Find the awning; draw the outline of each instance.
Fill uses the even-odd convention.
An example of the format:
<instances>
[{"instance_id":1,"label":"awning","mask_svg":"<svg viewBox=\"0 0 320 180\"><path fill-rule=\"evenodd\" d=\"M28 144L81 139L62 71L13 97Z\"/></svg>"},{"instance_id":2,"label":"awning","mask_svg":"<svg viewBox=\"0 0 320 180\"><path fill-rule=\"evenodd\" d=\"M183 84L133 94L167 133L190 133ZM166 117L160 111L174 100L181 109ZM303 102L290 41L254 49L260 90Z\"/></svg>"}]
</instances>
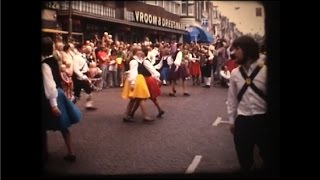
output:
<instances>
[{"instance_id":1,"label":"awning","mask_svg":"<svg viewBox=\"0 0 320 180\"><path fill-rule=\"evenodd\" d=\"M205 43L212 43L213 42L213 38L212 33L211 35L208 31L204 30L202 31L200 31L200 41L203 41Z\"/></svg>"},{"instance_id":2,"label":"awning","mask_svg":"<svg viewBox=\"0 0 320 180\"><path fill-rule=\"evenodd\" d=\"M52 29L44 28L43 27L42 32L53 33L64 34L68 34L68 32L66 31ZM72 35L81 35L82 37L83 33L72 32Z\"/></svg>"},{"instance_id":3,"label":"awning","mask_svg":"<svg viewBox=\"0 0 320 180\"><path fill-rule=\"evenodd\" d=\"M190 26L187 30L189 35L185 36L185 41L189 43L192 41L200 43L212 43L213 41L213 37L210 33L203 29L199 27L194 26Z\"/></svg>"},{"instance_id":4,"label":"awning","mask_svg":"<svg viewBox=\"0 0 320 180\"><path fill-rule=\"evenodd\" d=\"M188 29L187 27L188 35L186 35L185 39L189 44L192 40L194 42L198 42L199 40L199 36L200 32L197 28L191 27L189 27Z\"/></svg>"}]
</instances>

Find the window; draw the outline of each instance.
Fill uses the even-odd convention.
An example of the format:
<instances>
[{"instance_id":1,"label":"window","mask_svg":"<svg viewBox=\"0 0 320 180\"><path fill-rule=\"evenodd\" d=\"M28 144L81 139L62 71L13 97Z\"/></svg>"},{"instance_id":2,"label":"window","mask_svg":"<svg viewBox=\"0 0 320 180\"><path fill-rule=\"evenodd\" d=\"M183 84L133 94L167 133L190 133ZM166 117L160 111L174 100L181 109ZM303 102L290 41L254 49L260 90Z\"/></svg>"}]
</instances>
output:
<instances>
[{"instance_id":1,"label":"window","mask_svg":"<svg viewBox=\"0 0 320 180\"><path fill-rule=\"evenodd\" d=\"M86 12L90 12L90 5L87 1L86 4Z\"/></svg>"},{"instance_id":2,"label":"window","mask_svg":"<svg viewBox=\"0 0 320 180\"><path fill-rule=\"evenodd\" d=\"M200 19L199 12L199 2L196 2L196 19Z\"/></svg>"},{"instance_id":3,"label":"window","mask_svg":"<svg viewBox=\"0 0 320 180\"><path fill-rule=\"evenodd\" d=\"M181 14L181 5L180 4L176 4L175 6L176 8L175 13L180 16Z\"/></svg>"},{"instance_id":4,"label":"window","mask_svg":"<svg viewBox=\"0 0 320 180\"><path fill-rule=\"evenodd\" d=\"M85 5L86 9L86 12L89 12L90 8L89 10L90 6L89 8L89 3L88 2L84 3L87 5Z\"/></svg>"},{"instance_id":5,"label":"window","mask_svg":"<svg viewBox=\"0 0 320 180\"><path fill-rule=\"evenodd\" d=\"M111 15L111 10L108 6L107 8L107 14L108 12L107 16L110 17Z\"/></svg>"},{"instance_id":6,"label":"window","mask_svg":"<svg viewBox=\"0 0 320 180\"><path fill-rule=\"evenodd\" d=\"M193 2L188 2L188 16L190 16L194 15L194 13L195 7Z\"/></svg>"},{"instance_id":7,"label":"window","mask_svg":"<svg viewBox=\"0 0 320 180\"><path fill-rule=\"evenodd\" d=\"M164 8L165 6L165 1L160 1L160 6Z\"/></svg>"},{"instance_id":8,"label":"window","mask_svg":"<svg viewBox=\"0 0 320 180\"><path fill-rule=\"evenodd\" d=\"M96 4L94 4L94 13L97 14L98 14L98 5Z\"/></svg>"},{"instance_id":9,"label":"window","mask_svg":"<svg viewBox=\"0 0 320 180\"><path fill-rule=\"evenodd\" d=\"M259 15L261 18L262 14L262 8L256 8L256 14L257 18Z\"/></svg>"},{"instance_id":10,"label":"window","mask_svg":"<svg viewBox=\"0 0 320 180\"><path fill-rule=\"evenodd\" d=\"M200 20L202 16L203 8L203 2L197 2L199 3L198 6L198 13L197 11L198 14L199 19L198 17L199 21Z\"/></svg>"},{"instance_id":11,"label":"window","mask_svg":"<svg viewBox=\"0 0 320 180\"><path fill-rule=\"evenodd\" d=\"M62 4L62 10L68 10L69 8L69 4L70 3L66 2Z\"/></svg>"},{"instance_id":12,"label":"window","mask_svg":"<svg viewBox=\"0 0 320 180\"><path fill-rule=\"evenodd\" d=\"M182 2L182 10L181 15L187 15L187 2Z\"/></svg>"},{"instance_id":13,"label":"window","mask_svg":"<svg viewBox=\"0 0 320 180\"><path fill-rule=\"evenodd\" d=\"M176 11L176 7L175 9L176 3L174 2L172 2L172 11L175 15Z\"/></svg>"},{"instance_id":14,"label":"window","mask_svg":"<svg viewBox=\"0 0 320 180\"><path fill-rule=\"evenodd\" d=\"M155 5L155 1L146 1L146 4Z\"/></svg>"},{"instance_id":15,"label":"window","mask_svg":"<svg viewBox=\"0 0 320 180\"><path fill-rule=\"evenodd\" d=\"M171 13L176 13L176 3L172 2L171 3Z\"/></svg>"},{"instance_id":16,"label":"window","mask_svg":"<svg viewBox=\"0 0 320 180\"><path fill-rule=\"evenodd\" d=\"M213 10L213 19L216 19L217 17L217 11L215 10Z\"/></svg>"},{"instance_id":17,"label":"window","mask_svg":"<svg viewBox=\"0 0 320 180\"><path fill-rule=\"evenodd\" d=\"M164 9L168 11L169 7L169 1L164 1L165 6L164 4Z\"/></svg>"},{"instance_id":18,"label":"window","mask_svg":"<svg viewBox=\"0 0 320 180\"><path fill-rule=\"evenodd\" d=\"M98 9L97 11L99 15L101 15L101 6L99 4Z\"/></svg>"},{"instance_id":19,"label":"window","mask_svg":"<svg viewBox=\"0 0 320 180\"><path fill-rule=\"evenodd\" d=\"M134 13L132 12L127 11L127 20L130 21L134 21Z\"/></svg>"},{"instance_id":20,"label":"window","mask_svg":"<svg viewBox=\"0 0 320 180\"><path fill-rule=\"evenodd\" d=\"M89 3L89 12L92 13L93 13L93 4L91 3Z\"/></svg>"}]
</instances>

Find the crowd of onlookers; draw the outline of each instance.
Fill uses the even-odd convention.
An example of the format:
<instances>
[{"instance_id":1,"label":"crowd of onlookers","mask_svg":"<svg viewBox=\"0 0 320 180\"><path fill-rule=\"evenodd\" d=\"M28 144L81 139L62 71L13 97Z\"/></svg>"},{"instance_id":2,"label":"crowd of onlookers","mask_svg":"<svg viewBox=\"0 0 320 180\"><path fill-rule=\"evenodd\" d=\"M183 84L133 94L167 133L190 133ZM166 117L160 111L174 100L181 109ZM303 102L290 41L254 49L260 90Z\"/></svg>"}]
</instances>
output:
<instances>
[{"instance_id":1,"label":"crowd of onlookers","mask_svg":"<svg viewBox=\"0 0 320 180\"><path fill-rule=\"evenodd\" d=\"M58 61L61 69L61 73L66 94L69 98L73 98L72 93L73 85L72 81L73 67L73 58L75 49L81 53L82 57L86 59L89 69L87 74L92 86L96 90L101 90L106 88L123 87L125 72L129 70L129 62L132 58L132 50L136 47L148 47L148 57L161 75L160 79L163 85L167 85L171 83L169 73L171 65L176 61L172 57L177 50L177 44L175 41L169 42L161 42L153 43L146 37L143 42L139 42L130 44L122 41L114 41L111 35L105 32L101 38L95 37L91 40L87 40L82 44L74 42L63 43L61 38L56 40L54 46L54 56ZM213 81L215 85L219 84L224 87L228 87L228 81L231 72L236 66L234 55L229 43L222 39L218 39L214 44L192 43L183 43L183 60L187 67L187 79L192 80L192 84L195 86L203 84L203 87L210 88ZM211 78L213 73L213 79Z\"/></svg>"}]
</instances>

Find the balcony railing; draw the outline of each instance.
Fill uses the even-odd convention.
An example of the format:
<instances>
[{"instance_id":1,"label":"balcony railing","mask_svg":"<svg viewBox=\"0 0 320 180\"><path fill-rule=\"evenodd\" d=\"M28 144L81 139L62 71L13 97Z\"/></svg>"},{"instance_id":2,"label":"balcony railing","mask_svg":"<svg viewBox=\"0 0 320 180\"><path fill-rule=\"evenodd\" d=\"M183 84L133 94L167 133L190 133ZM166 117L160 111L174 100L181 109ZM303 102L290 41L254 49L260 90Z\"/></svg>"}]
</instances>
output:
<instances>
[{"instance_id":1,"label":"balcony railing","mask_svg":"<svg viewBox=\"0 0 320 180\"><path fill-rule=\"evenodd\" d=\"M72 1L72 9L78 11L87 13L101 16L114 18L116 17L116 13L114 8L103 6L103 5L91 2L81 1ZM60 2L60 10L69 10L69 2L67 1L63 1L65 2Z\"/></svg>"}]
</instances>

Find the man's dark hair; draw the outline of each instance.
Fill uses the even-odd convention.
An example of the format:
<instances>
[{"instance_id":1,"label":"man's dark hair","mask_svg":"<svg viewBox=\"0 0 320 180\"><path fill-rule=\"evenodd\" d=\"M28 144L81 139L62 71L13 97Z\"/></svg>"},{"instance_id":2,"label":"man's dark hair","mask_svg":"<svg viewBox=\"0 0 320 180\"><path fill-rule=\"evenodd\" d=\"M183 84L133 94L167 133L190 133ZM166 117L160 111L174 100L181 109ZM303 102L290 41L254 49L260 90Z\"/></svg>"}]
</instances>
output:
<instances>
[{"instance_id":1,"label":"man's dark hair","mask_svg":"<svg viewBox=\"0 0 320 180\"><path fill-rule=\"evenodd\" d=\"M66 52L70 47L70 45L69 44L65 44L63 48L63 52L64 50Z\"/></svg>"},{"instance_id":2,"label":"man's dark hair","mask_svg":"<svg viewBox=\"0 0 320 180\"><path fill-rule=\"evenodd\" d=\"M243 52L244 60L246 60L250 58L254 60L255 62L259 57L259 45L252 37L248 36L241 36L233 42L232 47L237 48L241 48Z\"/></svg>"},{"instance_id":3,"label":"man's dark hair","mask_svg":"<svg viewBox=\"0 0 320 180\"><path fill-rule=\"evenodd\" d=\"M46 37L42 38L42 45L41 50L42 48L42 54L43 56L47 56L52 55L53 51L53 40L49 37Z\"/></svg>"},{"instance_id":4,"label":"man's dark hair","mask_svg":"<svg viewBox=\"0 0 320 180\"><path fill-rule=\"evenodd\" d=\"M266 47L265 44L262 44L260 47L260 51L261 53L266 51Z\"/></svg>"},{"instance_id":5,"label":"man's dark hair","mask_svg":"<svg viewBox=\"0 0 320 180\"><path fill-rule=\"evenodd\" d=\"M81 50L82 47L86 45L82 43L78 43L80 44L76 44L75 47L76 49Z\"/></svg>"},{"instance_id":6,"label":"man's dark hair","mask_svg":"<svg viewBox=\"0 0 320 180\"><path fill-rule=\"evenodd\" d=\"M177 43L177 48L178 48L184 44L182 43Z\"/></svg>"},{"instance_id":7,"label":"man's dark hair","mask_svg":"<svg viewBox=\"0 0 320 180\"><path fill-rule=\"evenodd\" d=\"M116 49L112 49L110 54L113 55L113 54L117 54L117 50Z\"/></svg>"},{"instance_id":8,"label":"man's dark hair","mask_svg":"<svg viewBox=\"0 0 320 180\"><path fill-rule=\"evenodd\" d=\"M218 41L215 45L216 50L217 49L221 47L223 47L223 42L222 41Z\"/></svg>"},{"instance_id":9,"label":"man's dark hair","mask_svg":"<svg viewBox=\"0 0 320 180\"><path fill-rule=\"evenodd\" d=\"M145 55L146 57L148 54L148 48L146 47L142 47L142 51Z\"/></svg>"}]
</instances>

